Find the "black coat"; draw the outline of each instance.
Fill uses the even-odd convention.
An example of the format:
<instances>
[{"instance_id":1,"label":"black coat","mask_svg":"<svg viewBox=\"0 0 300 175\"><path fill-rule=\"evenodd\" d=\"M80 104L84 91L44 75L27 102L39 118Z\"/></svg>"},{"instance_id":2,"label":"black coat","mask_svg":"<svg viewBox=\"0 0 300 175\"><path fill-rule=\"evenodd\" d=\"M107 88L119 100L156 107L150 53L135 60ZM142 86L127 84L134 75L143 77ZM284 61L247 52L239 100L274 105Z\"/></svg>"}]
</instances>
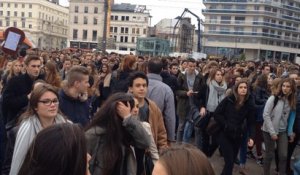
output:
<instances>
[{"instance_id":1,"label":"black coat","mask_svg":"<svg viewBox=\"0 0 300 175\"><path fill-rule=\"evenodd\" d=\"M237 109L235 105L236 103L236 99L234 95L232 95L223 99L216 109L214 115L216 121L222 129L224 134L228 137L234 139L241 139L244 134L247 134L247 128L251 129L250 130L250 134L249 137L254 139L255 133L255 119L254 104L253 99L250 95L249 97L243 105L238 109Z\"/></svg>"},{"instance_id":2,"label":"black coat","mask_svg":"<svg viewBox=\"0 0 300 175\"><path fill-rule=\"evenodd\" d=\"M294 124L294 131L296 135L300 135L300 89L298 89L297 97L296 110L296 116Z\"/></svg>"},{"instance_id":3,"label":"black coat","mask_svg":"<svg viewBox=\"0 0 300 175\"><path fill-rule=\"evenodd\" d=\"M4 122L6 125L6 129L8 129L15 126L15 125L20 114L25 111L25 107L26 108L28 103L28 99L27 95L32 92L31 91L33 86L34 81L27 73L16 77L13 77L7 84L6 88L4 89L2 97L3 99L2 109L4 118ZM39 76L38 79L43 77Z\"/></svg>"}]
</instances>

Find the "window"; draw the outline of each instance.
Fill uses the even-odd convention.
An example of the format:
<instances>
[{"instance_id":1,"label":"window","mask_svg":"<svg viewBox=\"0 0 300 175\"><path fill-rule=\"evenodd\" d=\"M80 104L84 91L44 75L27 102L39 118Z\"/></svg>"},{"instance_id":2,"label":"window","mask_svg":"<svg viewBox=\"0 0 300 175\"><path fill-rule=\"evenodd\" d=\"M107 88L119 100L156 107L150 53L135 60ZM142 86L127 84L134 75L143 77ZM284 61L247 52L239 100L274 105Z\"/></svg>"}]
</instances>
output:
<instances>
[{"instance_id":1,"label":"window","mask_svg":"<svg viewBox=\"0 0 300 175\"><path fill-rule=\"evenodd\" d=\"M95 7L94 9L94 13L97 14L98 12L98 7Z\"/></svg>"},{"instance_id":2,"label":"window","mask_svg":"<svg viewBox=\"0 0 300 175\"><path fill-rule=\"evenodd\" d=\"M135 34L135 28L132 28L132 34Z\"/></svg>"},{"instance_id":3,"label":"window","mask_svg":"<svg viewBox=\"0 0 300 175\"><path fill-rule=\"evenodd\" d=\"M113 27L110 27L110 33L113 33Z\"/></svg>"},{"instance_id":4,"label":"window","mask_svg":"<svg viewBox=\"0 0 300 175\"><path fill-rule=\"evenodd\" d=\"M93 24L96 25L97 25L97 18L95 16L93 19Z\"/></svg>"},{"instance_id":5,"label":"window","mask_svg":"<svg viewBox=\"0 0 300 175\"><path fill-rule=\"evenodd\" d=\"M88 31L87 30L83 30L83 35L82 36L83 40L87 40Z\"/></svg>"},{"instance_id":6,"label":"window","mask_svg":"<svg viewBox=\"0 0 300 175\"><path fill-rule=\"evenodd\" d=\"M120 42L124 42L124 37L122 35L120 38Z\"/></svg>"},{"instance_id":7,"label":"window","mask_svg":"<svg viewBox=\"0 0 300 175\"><path fill-rule=\"evenodd\" d=\"M116 27L114 27L114 33L117 33L118 32L118 28Z\"/></svg>"},{"instance_id":8,"label":"window","mask_svg":"<svg viewBox=\"0 0 300 175\"><path fill-rule=\"evenodd\" d=\"M143 34L146 35L146 29L143 29Z\"/></svg>"},{"instance_id":9,"label":"window","mask_svg":"<svg viewBox=\"0 0 300 175\"><path fill-rule=\"evenodd\" d=\"M3 7L3 3L1 1L0 3L0 7ZM2 22L2 21L1 20L1 22Z\"/></svg>"},{"instance_id":10,"label":"window","mask_svg":"<svg viewBox=\"0 0 300 175\"><path fill-rule=\"evenodd\" d=\"M15 27L17 27L17 22L15 20L13 23L14 28Z\"/></svg>"},{"instance_id":11,"label":"window","mask_svg":"<svg viewBox=\"0 0 300 175\"><path fill-rule=\"evenodd\" d=\"M28 15L30 17L32 17L32 12L29 12Z\"/></svg>"},{"instance_id":12,"label":"window","mask_svg":"<svg viewBox=\"0 0 300 175\"><path fill-rule=\"evenodd\" d=\"M10 3L7 3L7 7L10 7Z\"/></svg>"},{"instance_id":13,"label":"window","mask_svg":"<svg viewBox=\"0 0 300 175\"><path fill-rule=\"evenodd\" d=\"M140 34L139 29L138 27L136 30L136 34Z\"/></svg>"},{"instance_id":14,"label":"window","mask_svg":"<svg viewBox=\"0 0 300 175\"><path fill-rule=\"evenodd\" d=\"M125 21L125 16L122 16L121 19L121 21Z\"/></svg>"},{"instance_id":15,"label":"window","mask_svg":"<svg viewBox=\"0 0 300 175\"><path fill-rule=\"evenodd\" d=\"M32 4L29 4L29 8L32 8Z\"/></svg>"},{"instance_id":16,"label":"window","mask_svg":"<svg viewBox=\"0 0 300 175\"><path fill-rule=\"evenodd\" d=\"M84 8L84 13L88 13L88 7L86 5Z\"/></svg>"},{"instance_id":17,"label":"window","mask_svg":"<svg viewBox=\"0 0 300 175\"><path fill-rule=\"evenodd\" d=\"M18 6L18 4L16 3L14 5L16 9Z\"/></svg>"},{"instance_id":18,"label":"window","mask_svg":"<svg viewBox=\"0 0 300 175\"><path fill-rule=\"evenodd\" d=\"M10 16L10 11L7 11L7 16Z\"/></svg>"},{"instance_id":19,"label":"window","mask_svg":"<svg viewBox=\"0 0 300 175\"><path fill-rule=\"evenodd\" d=\"M257 5L255 5L254 8L254 10L258 11L260 7Z\"/></svg>"},{"instance_id":20,"label":"window","mask_svg":"<svg viewBox=\"0 0 300 175\"><path fill-rule=\"evenodd\" d=\"M125 31L125 33L128 34L128 28L126 26Z\"/></svg>"},{"instance_id":21,"label":"window","mask_svg":"<svg viewBox=\"0 0 300 175\"><path fill-rule=\"evenodd\" d=\"M25 28L26 27L25 23L26 25L25 21L22 21L22 28Z\"/></svg>"},{"instance_id":22,"label":"window","mask_svg":"<svg viewBox=\"0 0 300 175\"><path fill-rule=\"evenodd\" d=\"M214 24L213 26L209 26L209 31L216 31L216 26Z\"/></svg>"},{"instance_id":23,"label":"window","mask_svg":"<svg viewBox=\"0 0 300 175\"><path fill-rule=\"evenodd\" d=\"M132 37L131 42L134 43L135 43L135 37Z\"/></svg>"},{"instance_id":24,"label":"window","mask_svg":"<svg viewBox=\"0 0 300 175\"><path fill-rule=\"evenodd\" d=\"M32 25L30 23L29 26L30 30L32 27Z\"/></svg>"},{"instance_id":25,"label":"window","mask_svg":"<svg viewBox=\"0 0 300 175\"><path fill-rule=\"evenodd\" d=\"M78 24L78 16L74 16L74 24Z\"/></svg>"},{"instance_id":26,"label":"window","mask_svg":"<svg viewBox=\"0 0 300 175\"><path fill-rule=\"evenodd\" d=\"M7 19L6 24L7 27L10 26L10 21L8 20Z\"/></svg>"},{"instance_id":27,"label":"window","mask_svg":"<svg viewBox=\"0 0 300 175\"><path fill-rule=\"evenodd\" d=\"M124 38L124 42L127 43L128 41L128 36L125 36Z\"/></svg>"},{"instance_id":28,"label":"window","mask_svg":"<svg viewBox=\"0 0 300 175\"><path fill-rule=\"evenodd\" d=\"M0 21L0 27L2 27L3 26L2 21L1 19Z\"/></svg>"},{"instance_id":29,"label":"window","mask_svg":"<svg viewBox=\"0 0 300 175\"><path fill-rule=\"evenodd\" d=\"M0 11L0 16L3 16L3 11Z\"/></svg>"},{"instance_id":30,"label":"window","mask_svg":"<svg viewBox=\"0 0 300 175\"><path fill-rule=\"evenodd\" d=\"M118 15L117 17L116 15L114 20L118 21L116 20L118 20Z\"/></svg>"},{"instance_id":31,"label":"window","mask_svg":"<svg viewBox=\"0 0 300 175\"><path fill-rule=\"evenodd\" d=\"M15 17L17 17L17 11L15 11L14 14Z\"/></svg>"},{"instance_id":32,"label":"window","mask_svg":"<svg viewBox=\"0 0 300 175\"><path fill-rule=\"evenodd\" d=\"M221 23L224 24L230 24L231 23L230 19L231 21L231 16L221 16Z\"/></svg>"},{"instance_id":33,"label":"window","mask_svg":"<svg viewBox=\"0 0 300 175\"><path fill-rule=\"evenodd\" d=\"M84 18L84 24L88 24L88 19L85 15Z\"/></svg>"},{"instance_id":34,"label":"window","mask_svg":"<svg viewBox=\"0 0 300 175\"><path fill-rule=\"evenodd\" d=\"M21 12L21 17L25 17L25 12Z\"/></svg>"},{"instance_id":35,"label":"window","mask_svg":"<svg viewBox=\"0 0 300 175\"><path fill-rule=\"evenodd\" d=\"M121 27L121 33L124 33L124 27Z\"/></svg>"},{"instance_id":36,"label":"window","mask_svg":"<svg viewBox=\"0 0 300 175\"><path fill-rule=\"evenodd\" d=\"M73 40L77 40L78 36L78 30L77 29L73 29Z\"/></svg>"},{"instance_id":37,"label":"window","mask_svg":"<svg viewBox=\"0 0 300 175\"><path fill-rule=\"evenodd\" d=\"M114 16L111 15L111 21L114 20Z\"/></svg>"},{"instance_id":38,"label":"window","mask_svg":"<svg viewBox=\"0 0 300 175\"><path fill-rule=\"evenodd\" d=\"M232 9L232 5L228 5L227 4L223 5L223 9Z\"/></svg>"},{"instance_id":39,"label":"window","mask_svg":"<svg viewBox=\"0 0 300 175\"><path fill-rule=\"evenodd\" d=\"M129 21L129 16L126 16L125 20L126 18L126 21Z\"/></svg>"},{"instance_id":40,"label":"window","mask_svg":"<svg viewBox=\"0 0 300 175\"><path fill-rule=\"evenodd\" d=\"M22 8L25 8L25 4L22 4Z\"/></svg>"},{"instance_id":41,"label":"window","mask_svg":"<svg viewBox=\"0 0 300 175\"><path fill-rule=\"evenodd\" d=\"M79 12L79 6L75 6L74 12L77 13Z\"/></svg>"},{"instance_id":42,"label":"window","mask_svg":"<svg viewBox=\"0 0 300 175\"><path fill-rule=\"evenodd\" d=\"M97 41L97 30L93 30L92 35L92 39L93 41Z\"/></svg>"}]
</instances>

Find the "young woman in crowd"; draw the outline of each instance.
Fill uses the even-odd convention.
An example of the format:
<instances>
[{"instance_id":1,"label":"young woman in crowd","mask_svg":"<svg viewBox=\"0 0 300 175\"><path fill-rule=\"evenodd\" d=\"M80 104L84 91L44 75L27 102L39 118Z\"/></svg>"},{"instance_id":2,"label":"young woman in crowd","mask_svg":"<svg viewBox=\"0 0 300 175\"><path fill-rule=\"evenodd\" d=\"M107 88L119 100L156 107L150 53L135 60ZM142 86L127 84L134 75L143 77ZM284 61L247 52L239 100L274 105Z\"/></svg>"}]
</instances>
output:
<instances>
[{"instance_id":1,"label":"young woman in crowd","mask_svg":"<svg viewBox=\"0 0 300 175\"><path fill-rule=\"evenodd\" d=\"M154 169L152 175L215 175L214 171L209 161L205 155L197 148L193 146L185 144L181 144L183 145L176 145L169 148L162 152L160 157L156 164L155 163Z\"/></svg>"},{"instance_id":2,"label":"young woman in crowd","mask_svg":"<svg viewBox=\"0 0 300 175\"><path fill-rule=\"evenodd\" d=\"M3 89L5 88L8 81L12 78L21 74L22 64L19 60L14 60L16 61L12 61L12 63L9 69L3 77L2 80Z\"/></svg>"},{"instance_id":3,"label":"young woman in crowd","mask_svg":"<svg viewBox=\"0 0 300 175\"><path fill-rule=\"evenodd\" d=\"M289 78L281 80L280 89L277 94L271 96L267 101L265 106L263 115L264 121L262 129L263 131L263 136L265 144L266 149L266 153L264 161L264 175L270 175L271 163L275 153L274 152L277 147L278 158L279 162L278 167L279 174L285 174L286 170L286 166L288 146L288 140L293 141L295 135L292 130L294 123L293 117L291 115L292 111L294 111L296 107L296 86L294 80Z\"/></svg>"},{"instance_id":4,"label":"young woman in crowd","mask_svg":"<svg viewBox=\"0 0 300 175\"><path fill-rule=\"evenodd\" d=\"M145 149L149 148L150 144L150 140L149 136L140 123L137 118L131 115L131 111L134 105L134 100L131 95L123 93L115 93L107 99L95 116L87 130L85 136L86 134L88 152L92 157L90 164L91 168L90 168L92 175L112 175L110 174L119 175L123 174L130 175L137 175L137 162L135 158L134 148Z\"/></svg>"},{"instance_id":5,"label":"young woman in crowd","mask_svg":"<svg viewBox=\"0 0 300 175\"><path fill-rule=\"evenodd\" d=\"M21 116L22 119L20 125L17 135L15 143L12 162L11 167L10 175L14 175L18 174L20 168L24 160L24 158L35 136L42 130L54 124L62 123L66 123L67 121L59 112L58 105L59 101L58 100L58 94L54 87L48 84L41 84L36 87L31 93L29 101L29 105L26 112Z\"/></svg>"},{"instance_id":6,"label":"young woman in crowd","mask_svg":"<svg viewBox=\"0 0 300 175\"><path fill-rule=\"evenodd\" d=\"M106 100L111 93L112 92L113 82L111 71L111 70L108 64L102 64L100 68L99 82L98 89L99 87L100 97L100 101L103 102Z\"/></svg>"},{"instance_id":7,"label":"young woman in crowd","mask_svg":"<svg viewBox=\"0 0 300 175\"><path fill-rule=\"evenodd\" d=\"M233 167L235 161L244 135L247 135L247 130L250 130L248 146L253 146L253 139L255 133L254 130L255 126L254 105L249 94L250 94L248 82L245 80L240 80L235 86L233 90L233 94L225 98L218 106L214 112L214 118L221 130L218 136L219 145L223 155L225 163L223 170L221 175L232 175Z\"/></svg>"},{"instance_id":8,"label":"young woman in crowd","mask_svg":"<svg viewBox=\"0 0 300 175\"><path fill-rule=\"evenodd\" d=\"M220 102L225 98L225 93L227 89L227 84L224 79L224 77L220 69L213 69L210 73L209 78L207 81L207 87L208 89L206 94L207 98L206 107L207 112L207 116L208 118L213 117L215 111ZM218 146L216 142L215 138L213 138L213 144L211 145L209 144L210 140L210 136L207 134L205 130L203 130L202 133L203 140L202 145L202 151L209 157L211 157Z\"/></svg>"},{"instance_id":9,"label":"young woman in crowd","mask_svg":"<svg viewBox=\"0 0 300 175\"><path fill-rule=\"evenodd\" d=\"M120 71L119 71L117 76L116 79L117 79L116 82L117 82L114 88L114 91L117 92L127 92L128 90L128 81L127 76L128 78L129 74L135 71L136 71L137 63L136 57L133 55L125 55L123 58L122 63L120 67Z\"/></svg>"},{"instance_id":10,"label":"young woman in crowd","mask_svg":"<svg viewBox=\"0 0 300 175\"><path fill-rule=\"evenodd\" d=\"M254 84L253 91L254 100L256 109L256 121L255 138L256 152L257 156L254 156L252 149L248 152L248 155L252 157L250 158L255 158L257 159L257 163L262 166L263 165L262 146L263 138L261 128L263 124L263 112L265 104L267 100L271 94L270 89L270 87L268 83L268 76L264 74L260 74L262 75L258 76Z\"/></svg>"},{"instance_id":11,"label":"young woman in crowd","mask_svg":"<svg viewBox=\"0 0 300 175\"><path fill-rule=\"evenodd\" d=\"M56 63L52 61L50 61L45 64L45 79L46 83L47 83L57 88L58 90L61 86L61 79L56 67Z\"/></svg>"},{"instance_id":12,"label":"young woman in crowd","mask_svg":"<svg viewBox=\"0 0 300 175\"><path fill-rule=\"evenodd\" d=\"M90 157L87 153L86 143L84 133L82 129L77 125L68 123L64 123L51 126L39 132L33 141L25 157L24 163L22 165L18 174L19 175L89 175L88 164Z\"/></svg>"}]
</instances>

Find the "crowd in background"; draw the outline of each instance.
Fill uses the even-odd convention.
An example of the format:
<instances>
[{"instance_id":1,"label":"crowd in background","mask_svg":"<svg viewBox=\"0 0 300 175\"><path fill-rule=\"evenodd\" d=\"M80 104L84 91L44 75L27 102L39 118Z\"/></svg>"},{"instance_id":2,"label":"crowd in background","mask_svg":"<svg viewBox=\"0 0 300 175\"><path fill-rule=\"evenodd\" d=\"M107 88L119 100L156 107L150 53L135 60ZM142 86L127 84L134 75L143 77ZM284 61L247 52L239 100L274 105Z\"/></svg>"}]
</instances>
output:
<instances>
[{"instance_id":1,"label":"crowd in background","mask_svg":"<svg viewBox=\"0 0 300 175\"><path fill-rule=\"evenodd\" d=\"M297 173L300 167L291 165L291 158L299 140L300 128L300 94L297 90L300 86L299 65L285 62L280 63L255 61L232 61L225 58L212 60L175 57L158 57L111 54L101 55L101 53L78 50L65 50L52 52L40 51L30 51L25 55L15 58L5 55L0 55L1 79L1 150L0 167L3 174L15 175L20 174L56 174L122 174L126 175L157 174L214 174L207 157L212 157L218 148L225 163L221 175L231 175L235 163L239 164L241 174L249 174L245 167L247 158L256 159L258 169L262 167L264 175L272 174L271 166L272 160L276 159L276 173L281 175ZM212 133L210 124L215 124ZM43 156L49 156L49 160L43 159ZM61 154L67 154L63 159ZM54 155L47 155L52 151ZM190 143L196 146L185 145Z\"/></svg>"}]
</instances>

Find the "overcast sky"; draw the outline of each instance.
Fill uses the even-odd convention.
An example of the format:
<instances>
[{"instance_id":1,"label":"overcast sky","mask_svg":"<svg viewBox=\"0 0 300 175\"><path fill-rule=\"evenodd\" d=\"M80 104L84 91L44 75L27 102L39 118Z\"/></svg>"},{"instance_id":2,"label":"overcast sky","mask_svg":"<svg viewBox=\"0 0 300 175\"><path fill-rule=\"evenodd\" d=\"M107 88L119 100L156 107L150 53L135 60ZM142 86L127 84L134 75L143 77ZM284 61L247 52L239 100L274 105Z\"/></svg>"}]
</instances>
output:
<instances>
[{"instance_id":1,"label":"overcast sky","mask_svg":"<svg viewBox=\"0 0 300 175\"><path fill-rule=\"evenodd\" d=\"M152 17L152 21L151 26L152 26L159 22L161 19L166 18L176 18L176 17L181 15L184 9L184 8L188 8L191 11L199 16L203 19L204 18L201 14L201 9L203 9L204 5L202 4L202 0L115 0L115 3L129 3L139 5L146 5L148 10L149 8L150 10L150 14ZM194 17L187 13L186 13L185 17L191 17L192 19L192 23L196 25L197 21ZM60 0L60 4L66 6L69 4L68 0Z\"/></svg>"}]
</instances>

